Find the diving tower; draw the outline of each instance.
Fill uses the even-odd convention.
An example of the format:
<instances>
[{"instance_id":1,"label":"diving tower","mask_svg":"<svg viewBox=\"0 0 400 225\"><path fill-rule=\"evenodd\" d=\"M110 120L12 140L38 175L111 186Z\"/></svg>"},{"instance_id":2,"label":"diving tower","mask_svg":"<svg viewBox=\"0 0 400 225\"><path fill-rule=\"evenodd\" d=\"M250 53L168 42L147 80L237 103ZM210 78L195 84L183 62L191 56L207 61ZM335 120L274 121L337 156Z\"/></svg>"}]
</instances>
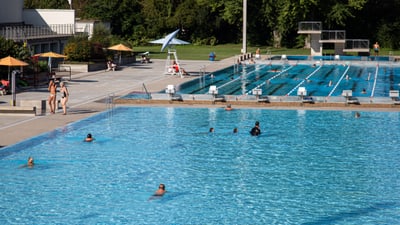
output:
<instances>
[{"instance_id":1,"label":"diving tower","mask_svg":"<svg viewBox=\"0 0 400 225\"><path fill-rule=\"evenodd\" d=\"M360 55L369 55L370 50L369 45L369 40L363 39L346 39L346 30L323 30L321 21L303 21L299 22L298 29L298 34L304 34L309 35L310 39L311 56L322 56L323 44L326 43L330 43L334 44L334 55L342 55L346 52L356 52Z\"/></svg>"},{"instance_id":2,"label":"diving tower","mask_svg":"<svg viewBox=\"0 0 400 225\"><path fill-rule=\"evenodd\" d=\"M347 39L345 45L345 49L344 47L343 52L357 52L359 56L360 55L365 56L369 56L370 52L370 48L369 47L370 45L369 40L363 39Z\"/></svg>"},{"instance_id":3,"label":"diving tower","mask_svg":"<svg viewBox=\"0 0 400 225\"><path fill-rule=\"evenodd\" d=\"M306 34L310 36L310 41L311 55L314 56L321 56L322 54L322 45L319 41L321 38L322 28L322 24L321 22L311 21L304 21L299 23L298 28L298 34Z\"/></svg>"}]
</instances>

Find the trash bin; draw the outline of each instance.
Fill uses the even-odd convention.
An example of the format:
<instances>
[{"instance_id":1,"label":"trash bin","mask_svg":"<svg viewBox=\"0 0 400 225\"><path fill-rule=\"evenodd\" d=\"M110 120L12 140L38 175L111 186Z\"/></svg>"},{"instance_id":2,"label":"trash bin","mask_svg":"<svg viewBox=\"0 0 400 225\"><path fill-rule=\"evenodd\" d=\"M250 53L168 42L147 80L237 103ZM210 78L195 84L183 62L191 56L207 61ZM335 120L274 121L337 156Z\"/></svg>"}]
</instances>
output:
<instances>
[{"instance_id":1,"label":"trash bin","mask_svg":"<svg viewBox=\"0 0 400 225\"><path fill-rule=\"evenodd\" d=\"M214 61L216 57L216 54L213 52L212 51L209 55L209 61Z\"/></svg>"}]
</instances>

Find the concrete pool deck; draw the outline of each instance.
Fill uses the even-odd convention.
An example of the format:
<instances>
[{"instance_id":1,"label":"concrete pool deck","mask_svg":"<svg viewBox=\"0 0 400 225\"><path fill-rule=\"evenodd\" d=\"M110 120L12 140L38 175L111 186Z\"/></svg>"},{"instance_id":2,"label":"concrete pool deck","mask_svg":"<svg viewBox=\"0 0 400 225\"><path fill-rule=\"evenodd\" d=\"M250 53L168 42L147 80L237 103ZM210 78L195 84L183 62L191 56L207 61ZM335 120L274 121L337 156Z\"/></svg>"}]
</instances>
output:
<instances>
[{"instance_id":1,"label":"concrete pool deck","mask_svg":"<svg viewBox=\"0 0 400 225\"><path fill-rule=\"evenodd\" d=\"M45 100L47 111L45 114L36 116L30 115L0 114L0 146L7 146L55 129L84 118L108 109L109 105L107 105L106 100L109 96L119 96L124 95L133 91L144 91L143 83L149 92L154 92L162 90L168 85L172 84L176 85L198 77L192 76L182 78L178 76L165 75L165 60L152 60L152 63L142 64L139 62L129 65L123 66L117 71L102 71L74 74L71 81L66 81L70 96L67 104L68 108L68 114L63 116L61 108L54 114L50 114L48 108L47 101L49 94L46 85L41 86L20 92L16 94L16 105L19 106L21 100L30 101ZM233 64L233 58L214 62L202 61L180 60L180 64L189 73L197 74L202 70L209 72L224 68ZM9 108L12 101L12 95L0 96L0 107L5 107ZM57 100L60 98L58 93Z\"/></svg>"},{"instance_id":2,"label":"concrete pool deck","mask_svg":"<svg viewBox=\"0 0 400 225\"><path fill-rule=\"evenodd\" d=\"M198 76L191 76L182 78L178 76L164 75L165 67L165 60L153 60L153 63L145 64L136 63L122 67L117 71L100 71L85 73L74 74L71 81L66 81L70 94L68 105L68 114L63 116L61 108L54 114L47 113L37 116L29 116L10 114L11 115L0 114L0 146L7 146L55 129L76 121L106 110L111 107L107 99L111 96L118 97L134 91L144 92L144 85L149 92L156 92L162 90L169 84L177 85L197 77ZM340 105L312 104L314 105L291 103L249 103L247 104L238 102L234 104L234 108L248 108L289 109L301 108L302 109L337 110L386 111L400 111L400 107L396 107L389 105L386 107L377 107L373 105L354 105L348 106ZM234 58L229 58L219 61L212 62L208 61L202 61L180 60L181 66L188 72L193 74L198 73L202 70L209 72L215 71L229 66L234 63ZM136 103L140 105L163 106L194 107L224 107L227 103L220 102L213 104L210 102L188 102L146 101ZM17 106L21 100L28 101L47 101L49 94L47 90L47 85L36 87L16 94ZM12 99L12 95L0 96L0 106L9 106Z\"/></svg>"}]
</instances>

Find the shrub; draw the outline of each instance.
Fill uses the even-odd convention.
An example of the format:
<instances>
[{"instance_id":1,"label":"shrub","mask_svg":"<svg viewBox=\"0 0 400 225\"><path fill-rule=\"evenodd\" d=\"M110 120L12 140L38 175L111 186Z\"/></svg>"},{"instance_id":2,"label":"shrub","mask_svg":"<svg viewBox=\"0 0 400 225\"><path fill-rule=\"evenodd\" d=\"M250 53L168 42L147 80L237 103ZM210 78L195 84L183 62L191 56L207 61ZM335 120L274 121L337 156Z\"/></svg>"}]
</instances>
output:
<instances>
[{"instance_id":1,"label":"shrub","mask_svg":"<svg viewBox=\"0 0 400 225\"><path fill-rule=\"evenodd\" d=\"M87 36L77 36L69 39L67 44L64 49L64 53L67 57L68 60L84 62L82 61L89 61L89 60L91 56L91 46Z\"/></svg>"}]
</instances>

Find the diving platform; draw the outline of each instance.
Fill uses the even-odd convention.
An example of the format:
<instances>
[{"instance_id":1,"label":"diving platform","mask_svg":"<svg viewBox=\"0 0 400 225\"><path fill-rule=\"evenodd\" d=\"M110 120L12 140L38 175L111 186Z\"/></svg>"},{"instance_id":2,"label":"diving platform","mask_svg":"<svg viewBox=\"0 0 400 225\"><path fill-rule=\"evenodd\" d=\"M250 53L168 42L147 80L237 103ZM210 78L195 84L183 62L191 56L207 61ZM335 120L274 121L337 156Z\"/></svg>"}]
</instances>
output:
<instances>
[{"instance_id":1,"label":"diving platform","mask_svg":"<svg viewBox=\"0 0 400 225\"><path fill-rule=\"evenodd\" d=\"M310 44L311 54L312 56L316 55L318 56L322 56L322 44L318 41L321 40L322 27L322 23L318 21L304 21L299 23L298 28L298 34L306 34L310 36Z\"/></svg>"},{"instance_id":2,"label":"diving platform","mask_svg":"<svg viewBox=\"0 0 400 225\"><path fill-rule=\"evenodd\" d=\"M343 43L343 45L346 41L346 31L342 30L323 30L321 33L321 39L318 41L321 43Z\"/></svg>"},{"instance_id":3,"label":"diving platform","mask_svg":"<svg viewBox=\"0 0 400 225\"><path fill-rule=\"evenodd\" d=\"M369 41L370 40L364 39L347 39L345 43L345 47L343 50L343 52L351 52L366 53L370 54Z\"/></svg>"},{"instance_id":4,"label":"diving platform","mask_svg":"<svg viewBox=\"0 0 400 225\"><path fill-rule=\"evenodd\" d=\"M298 24L298 34L321 34L322 30L322 22L316 21L303 21Z\"/></svg>"},{"instance_id":5,"label":"diving platform","mask_svg":"<svg viewBox=\"0 0 400 225\"><path fill-rule=\"evenodd\" d=\"M323 30L321 21L303 21L298 23L298 34L309 35L309 46L311 50L311 56L322 56L323 44L327 43L334 44L334 49L335 55L342 55L346 52L356 52L360 55L369 55L370 51L369 44L369 40L363 39L346 39L346 30ZM308 46L308 44L305 45Z\"/></svg>"}]
</instances>

